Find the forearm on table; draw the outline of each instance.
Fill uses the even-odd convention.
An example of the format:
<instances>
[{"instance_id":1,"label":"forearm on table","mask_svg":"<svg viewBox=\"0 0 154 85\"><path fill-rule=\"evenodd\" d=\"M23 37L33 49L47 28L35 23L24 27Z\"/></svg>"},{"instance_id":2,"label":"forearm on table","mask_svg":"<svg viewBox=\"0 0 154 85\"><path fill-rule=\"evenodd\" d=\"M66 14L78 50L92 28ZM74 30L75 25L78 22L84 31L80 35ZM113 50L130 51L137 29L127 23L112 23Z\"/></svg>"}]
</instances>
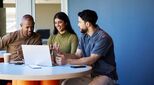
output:
<instances>
[{"instance_id":1,"label":"forearm on table","mask_svg":"<svg viewBox=\"0 0 154 85\"><path fill-rule=\"evenodd\" d=\"M81 58L79 59L67 59L67 64L78 65L88 65L87 62L86 60L85 62L85 58Z\"/></svg>"},{"instance_id":2,"label":"forearm on table","mask_svg":"<svg viewBox=\"0 0 154 85\"><path fill-rule=\"evenodd\" d=\"M70 64L84 65L91 65L97 61L100 57L92 54L92 55L88 57L84 57L77 59L67 59L67 63Z\"/></svg>"},{"instance_id":3,"label":"forearm on table","mask_svg":"<svg viewBox=\"0 0 154 85\"><path fill-rule=\"evenodd\" d=\"M64 54L67 58L68 59L76 59L80 58L80 57L74 54L70 54L64 53Z\"/></svg>"},{"instance_id":4,"label":"forearm on table","mask_svg":"<svg viewBox=\"0 0 154 85\"><path fill-rule=\"evenodd\" d=\"M81 65L81 62L80 64L81 61L78 61L81 59L67 59L67 64L77 65Z\"/></svg>"}]
</instances>

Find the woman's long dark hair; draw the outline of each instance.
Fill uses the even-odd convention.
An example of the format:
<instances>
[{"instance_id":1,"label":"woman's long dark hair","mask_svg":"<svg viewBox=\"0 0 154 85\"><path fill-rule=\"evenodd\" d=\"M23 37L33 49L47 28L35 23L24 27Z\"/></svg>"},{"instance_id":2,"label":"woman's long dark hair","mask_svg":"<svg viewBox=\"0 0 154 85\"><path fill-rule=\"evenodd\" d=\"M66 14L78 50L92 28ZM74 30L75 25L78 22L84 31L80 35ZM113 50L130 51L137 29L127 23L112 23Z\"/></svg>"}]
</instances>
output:
<instances>
[{"instance_id":1,"label":"woman's long dark hair","mask_svg":"<svg viewBox=\"0 0 154 85\"><path fill-rule=\"evenodd\" d=\"M76 34L72 28L71 23L70 25L70 21L67 15L63 12L59 12L57 13L56 13L53 20L55 20L57 18L63 20L66 24L66 29L68 32L76 35ZM54 28L53 33L54 35L58 33L58 31L55 26L55 21L53 21L54 23Z\"/></svg>"}]
</instances>

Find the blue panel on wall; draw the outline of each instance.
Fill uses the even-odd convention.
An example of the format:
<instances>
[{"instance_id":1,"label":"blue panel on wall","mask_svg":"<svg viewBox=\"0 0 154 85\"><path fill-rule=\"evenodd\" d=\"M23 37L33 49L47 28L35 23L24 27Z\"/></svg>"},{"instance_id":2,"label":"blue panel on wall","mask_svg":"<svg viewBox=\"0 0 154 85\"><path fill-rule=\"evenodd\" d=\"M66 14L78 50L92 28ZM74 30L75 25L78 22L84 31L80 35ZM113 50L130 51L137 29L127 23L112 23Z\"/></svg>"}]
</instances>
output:
<instances>
[{"instance_id":1,"label":"blue panel on wall","mask_svg":"<svg viewBox=\"0 0 154 85\"><path fill-rule=\"evenodd\" d=\"M111 35L114 41L115 45L115 49L117 65L119 76L119 81L120 85L151 85L154 83L153 78L154 80L154 69L153 65L154 57L154 37L153 39L154 33L154 0L69 0L68 6L69 16L73 27L79 36L80 36L79 27L78 29L77 22L77 14L78 12L83 10L84 9L91 9L95 10L98 14L99 19L98 20L98 24L106 31Z\"/></svg>"}]
</instances>

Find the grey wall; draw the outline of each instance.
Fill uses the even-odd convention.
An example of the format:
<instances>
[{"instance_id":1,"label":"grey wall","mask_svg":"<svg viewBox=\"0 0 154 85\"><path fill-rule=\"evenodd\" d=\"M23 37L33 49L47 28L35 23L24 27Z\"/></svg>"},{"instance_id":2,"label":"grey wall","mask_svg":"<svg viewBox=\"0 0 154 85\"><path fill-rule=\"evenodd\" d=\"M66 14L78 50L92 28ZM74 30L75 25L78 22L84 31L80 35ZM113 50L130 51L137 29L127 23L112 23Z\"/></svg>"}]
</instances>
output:
<instances>
[{"instance_id":1,"label":"grey wall","mask_svg":"<svg viewBox=\"0 0 154 85\"><path fill-rule=\"evenodd\" d=\"M154 0L69 0L68 7L68 13L73 27L79 36L80 36L79 28L77 26L77 13L82 10L87 8L95 10L98 14L99 18L98 23L101 27L111 35L114 41L117 65L119 76L119 81L118 81L120 85L153 85L154 81L153 82L154 76L154 69L153 65L154 59L154 44L153 46L154 40L154 8Z\"/></svg>"}]
</instances>

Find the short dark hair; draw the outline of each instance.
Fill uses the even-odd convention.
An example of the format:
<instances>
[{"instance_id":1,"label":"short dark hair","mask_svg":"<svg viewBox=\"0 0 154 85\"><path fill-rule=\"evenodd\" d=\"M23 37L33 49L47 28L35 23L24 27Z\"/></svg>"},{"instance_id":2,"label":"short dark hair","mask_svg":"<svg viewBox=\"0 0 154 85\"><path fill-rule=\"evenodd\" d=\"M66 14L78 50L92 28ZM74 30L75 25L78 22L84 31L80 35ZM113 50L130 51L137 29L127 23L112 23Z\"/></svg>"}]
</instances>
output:
<instances>
[{"instance_id":1,"label":"short dark hair","mask_svg":"<svg viewBox=\"0 0 154 85\"><path fill-rule=\"evenodd\" d=\"M33 17L29 14L27 14L22 17L22 21L25 20L31 21L34 26L35 23Z\"/></svg>"},{"instance_id":2,"label":"short dark hair","mask_svg":"<svg viewBox=\"0 0 154 85\"><path fill-rule=\"evenodd\" d=\"M55 26L55 21L54 20L57 18L63 20L66 24L66 29L68 32L76 35L76 34L72 28L71 24L70 23L69 17L63 12L59 12L55 14L53 21L54 23L54 27L53 34L57 34L58 32L58 31Z\"/></svg>"},{"instance_id":3,"label":"short dark hair","mask_svg":"<svg viewBox=\"0 0 154 85\"><path fill-rule=\"evenodd\" d=\"M88 21L89 22L93 25L96 26L96 24L98 17L95 11L87 9L85 10L84 10L78 13L78 16L82 18L81 19L85 21L86 23Z\"/></svg>"}]
</instances>

